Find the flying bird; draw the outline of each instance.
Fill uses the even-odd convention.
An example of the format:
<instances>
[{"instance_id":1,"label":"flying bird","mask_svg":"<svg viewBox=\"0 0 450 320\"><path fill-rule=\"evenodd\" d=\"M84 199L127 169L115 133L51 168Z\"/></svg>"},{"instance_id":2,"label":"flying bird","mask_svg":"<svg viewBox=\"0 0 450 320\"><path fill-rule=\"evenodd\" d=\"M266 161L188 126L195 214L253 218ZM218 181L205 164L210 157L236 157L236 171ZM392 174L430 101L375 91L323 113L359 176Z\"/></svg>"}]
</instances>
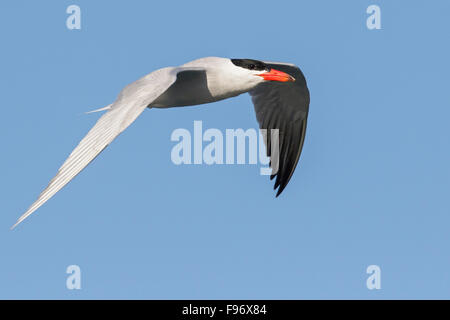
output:
<instances>
[{"instance_id":1,"label":"flying bird","mask_svg":"<svg viewBox=\"0 0 450 320\"><path fill-rule=\"evenodd\" d=\"M178 67L166 67L150 73L125 87L119 94L115 102L103 108L91 112L106 111L73 151L38 198L10 229L14 228L46 202L77 175L96 157L147 108L165 108L198 105L217 101L240 95L247 92L251 95L259 127L267 130L278 129L279 137L277 141L270 134L266 135L266 150L272 169L271 179L276 177L274 189L278 188L276 197L282 192L288 183L296 167L304 143L310 98L305 78L300 69L293 64L261 61L250 59L234 59L214 57L207 57L192 61Z\"/></svg>"}]
</instances>

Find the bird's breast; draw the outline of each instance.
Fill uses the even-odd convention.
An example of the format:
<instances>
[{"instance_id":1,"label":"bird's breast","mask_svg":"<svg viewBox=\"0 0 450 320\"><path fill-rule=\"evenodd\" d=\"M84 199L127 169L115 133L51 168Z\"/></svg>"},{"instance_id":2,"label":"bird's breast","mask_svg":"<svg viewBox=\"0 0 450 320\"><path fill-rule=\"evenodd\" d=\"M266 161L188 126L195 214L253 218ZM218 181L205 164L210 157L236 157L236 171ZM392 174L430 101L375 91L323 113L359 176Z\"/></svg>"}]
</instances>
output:
<instances>
[{"instance_id":1,"label":"bird's breast","mask_svg":"<svg viewBox=\"0 0 450 320\"><path fill-rule=\"evenodd\" d=\"M161 108L166 108L182 106L190 106L208 103L217 101L236 96L244 92L236 87L232 82L209 75L205 71L193 70L189 70L187 71L179 72L177 76L177 80L161 95L150 105L150 107Z\"/></svg>"}]
</instances>

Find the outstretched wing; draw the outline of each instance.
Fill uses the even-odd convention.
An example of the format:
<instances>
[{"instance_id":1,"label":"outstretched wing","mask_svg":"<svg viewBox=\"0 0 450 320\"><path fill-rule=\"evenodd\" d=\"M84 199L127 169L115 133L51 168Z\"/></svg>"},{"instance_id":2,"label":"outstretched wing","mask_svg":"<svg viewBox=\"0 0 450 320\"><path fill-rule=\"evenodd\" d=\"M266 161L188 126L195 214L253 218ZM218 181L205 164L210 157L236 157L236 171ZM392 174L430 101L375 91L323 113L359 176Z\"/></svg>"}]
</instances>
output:
<instances>
[{"instance_id":1,"label":"outstretched wing","mask_svg":"<svg viewBox=\"0 0 450 320\"><path fill-rule=\"evenodd\" d=\"M122 90L117 99L111 106L108 111L102 116L74 150L58 171L57 175L52 179L46 189L40 194L38 198L18 220L11 229L15 228L19 224L47 201L69 182L78 174L93 160L122 132L143 112L143 110L171 86L175 82L178 72L188 68L165 68L153 72L129 85Z\"/></svg>"},{"instance_id":2,"label":"outstretched wing","mask_svg":"<svg viewBox=\"0 0 450 320\"><path fill-rule=\"evenodd\" d=\"M274 189L278 188L276 196L278 197L287 185L295 169L299 159L305 138L306 129L310 98L304 75L296 65L272 62L264 62L270 67L289 74L295 78L296 82L266 82L259 85L254 89L250 91L260 129L267 129L266 142L266 147L267 155L270 159L272 170L271 180L276 177ZM271 135L271 130L279 129L279 142L273 140L275 136Z\"/></svg>"}]
</instances>

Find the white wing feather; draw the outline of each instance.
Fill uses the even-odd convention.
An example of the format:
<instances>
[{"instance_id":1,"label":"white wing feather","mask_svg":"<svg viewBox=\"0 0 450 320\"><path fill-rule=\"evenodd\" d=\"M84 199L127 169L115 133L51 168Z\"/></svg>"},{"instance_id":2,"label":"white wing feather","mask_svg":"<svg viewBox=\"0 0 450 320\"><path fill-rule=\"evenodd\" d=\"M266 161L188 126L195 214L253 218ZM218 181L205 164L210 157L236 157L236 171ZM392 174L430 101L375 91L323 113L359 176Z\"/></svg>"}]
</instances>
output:
<instances>
[{"instance_id":1,"label":"white wing feather","mask_svg":"<svg viewBox=\"0 0 450 320\"><path fill-rule=\"evenodd\" d=\"M61 167L56 175L50 182L46 189L40 194L38 198L10 229L13 229L46 202L69 182L78 174L93 160L122 132L144 111L146 107L165 91L175 81L178 68L165 68L153 72L129 85L122 90L117 99L111 106L108 112L103 115L73 151Z\"/></svg>"}]
</instances>

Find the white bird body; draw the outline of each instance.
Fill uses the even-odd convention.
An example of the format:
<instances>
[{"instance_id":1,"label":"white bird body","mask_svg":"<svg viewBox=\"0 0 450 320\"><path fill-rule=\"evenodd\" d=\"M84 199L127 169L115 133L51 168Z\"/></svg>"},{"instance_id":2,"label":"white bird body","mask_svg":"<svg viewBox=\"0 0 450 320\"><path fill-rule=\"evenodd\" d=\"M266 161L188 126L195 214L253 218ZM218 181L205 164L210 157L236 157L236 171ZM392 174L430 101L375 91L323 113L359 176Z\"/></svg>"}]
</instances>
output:
<instances>
[{"instance_id":1,"label":"white bird body","mask_svg":"<svg viewBox=\"0 0 450 320\"><path fill-rule=\"evenodd\" d=\"M184 85L168 93L163 95L151 104L150 107L163 108L195 105L214 102L236 96L247 92L265 80L260 77L249 77L249 71L243 68L239 68L233 65L230 59L215 57L208 57L191 61L179 67L161 69L154 72L165 72L169 73L184 71L188 72L192 70L191 81L182 82ZM201 81L204 76L206 81Z\"/></svg>"},{"instance_id":2,"label":"white bird body","mask_svg":"<svg viewBox=\"0 0 450 320\"><path fill-rule=\"evenodd\" d=\"M209 57L195 60L178 67L169 67L156 70L128 85L120 92L115 102L108 106L94 111L106 111L70 155L38 198L18 220L12 228L19 224L53 196L79 173L147 108L164 108L197 105L225 99L247 92L251 93L255 108L257 119L262 129L280 129L280 148L271 154L271 137L267 141L267 152L276 168L270 178L277 177L275 188L279 187L277 197L287 184L296 166L304 141L309 103L309 93L303 75L298 67L290 64L264 62L248 59L234 59ZM273 67L285 69L288 73L277 70Z\"/></svg>"}]
</instances>

